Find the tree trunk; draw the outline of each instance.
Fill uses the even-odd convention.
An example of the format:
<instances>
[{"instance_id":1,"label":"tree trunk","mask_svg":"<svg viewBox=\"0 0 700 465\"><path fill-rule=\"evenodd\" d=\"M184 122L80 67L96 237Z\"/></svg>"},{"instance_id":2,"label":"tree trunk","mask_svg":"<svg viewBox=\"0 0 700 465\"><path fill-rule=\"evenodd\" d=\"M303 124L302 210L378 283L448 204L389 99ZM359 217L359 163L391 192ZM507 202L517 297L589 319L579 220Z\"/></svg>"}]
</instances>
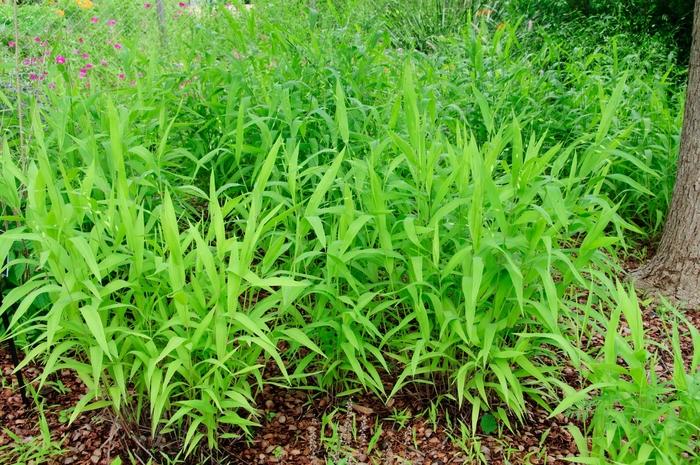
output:
<instances>
[{"instance_id":1,"label":"tree trunk","mask_svg":"<svg viewBox=\"0 0 700 465\"><path fill-rule=\"evenodd\" d=\"M696 0L694 11L693 34L690 61L689 76L676 182L667 221L659 247L654 257L634 275L640 288L655 291L672 299L686 308L700 309L700 0Z\"/></svg>"}]
</instances>

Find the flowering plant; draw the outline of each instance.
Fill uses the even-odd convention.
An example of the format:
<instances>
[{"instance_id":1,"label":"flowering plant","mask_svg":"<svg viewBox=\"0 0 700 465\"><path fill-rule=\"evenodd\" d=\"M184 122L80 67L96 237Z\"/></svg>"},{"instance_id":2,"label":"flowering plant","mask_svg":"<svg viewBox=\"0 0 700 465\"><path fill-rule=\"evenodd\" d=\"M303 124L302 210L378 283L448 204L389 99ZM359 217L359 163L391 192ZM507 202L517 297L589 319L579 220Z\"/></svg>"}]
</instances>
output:
<instances>
[{"instance_id":1,"label":"flowering plant","mask_svg":"<svg viewBox=\"0 0 700 465\"><path fill-rule=\"evenodd\" d=\"M90 9L94 7L93 1L89 0L76 0L76 4L79 8L84 9Z\"/></svg>"}]
</instances>

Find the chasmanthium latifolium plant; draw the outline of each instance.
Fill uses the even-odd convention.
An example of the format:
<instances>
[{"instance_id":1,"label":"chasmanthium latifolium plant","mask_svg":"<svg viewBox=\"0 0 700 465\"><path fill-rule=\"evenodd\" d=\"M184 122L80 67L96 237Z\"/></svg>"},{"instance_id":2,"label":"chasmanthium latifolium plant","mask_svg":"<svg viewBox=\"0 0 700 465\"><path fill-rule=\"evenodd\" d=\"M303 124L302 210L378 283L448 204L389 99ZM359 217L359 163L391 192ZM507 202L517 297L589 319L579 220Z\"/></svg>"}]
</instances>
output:
<instances>
[{"instance_id":1,"label":"chasmanthium latifolium plant","mask_svg":"<svg viewBox=\"0 0 700 465\"><path fill-rule=\"evenodd\" d=\"M591 362L570 337L580 320L571 316L580 289L609 293L602 277L616 271L614 246L655 227L670 187L661 173L671 170L678 110L667 83L629 57L582 53L554 36L537 36L515 21L500 27L484 16L430 54L395 49L384 18L341 6L322 14L295 3L287 8L259 5L253 10L216 9L214 15L190 16L172 34L162 55L125 43L123 57L134 83L104 83L77 92L56 66L48 71L59 85L40 102L31 102L26 154L20 154L16 133L5 133L0 192L9 226L0 237L0 259L8 258L11 275L23 277L5 297L0 313L12 311L12 330L28 351L23 364L42 362L41 384L59 369L74 369L89 389L72 415L107 406L129 422L149 424L152 434L175 434L188 452L251 433L259 418L254 395L267 383L348 393L371 392L385 401L409 386L432 384L467 412L473 433L485 411L509 427L524 419L529 401L553 410L561 392L570 393L559 373L566 360L578 368ZM546 46L527 49L530 39Z\"/></svg>"},{"instance_id":2,"label":"chasmanthium latifolium plant","mask_svg":"<svg viewBox=\"0 0 700 465\"><path fill-rule=\"evenodd\" d=\"M195 223L177 212L167 187L161 200L143 199L154 183L140 183L142 158L126 145L127 113L107 101L108 166L103 167L94 153L91 161L65 175L51 168L61 164L39 124L35 124L36 154L25 180L27 196L23 226L3 234L3 244L25 241L40 260L30 281L8 293L3 309L21 301L13 318L44 328L24 363L47 353L42 380L59 368L73 368L90 388L79 407L111 405L119 412L135 411L131 391L147 406L153 432L186 427L186 443L193 447L205 437L212 448L229 423L245 431L253 424L252 385L264 383L260 355L275 361L285 382L331 387L339 383L369 389L382 396L393 395L407 383L450 378L459 402L469 401L476 421L479 411L493 408L505 423L508 411L523 416L526 396L547 404L559 382L545 360L557 358L550 348L556 347L577 356L556 325L568 285L584 281L577 269L606 264L598 248L612 242L604 236L605 225L615 219L614 209L594 193L600 186L587 182L596 167L592 162L559 181L557 170L568 164L577 146L542 151L535 137L525 144L516 121L481 147L465 132L453 144L439 136L427 146L431 122L420 110L409 67L401 84L407 129L375 144L364 158L352 157L349 143L326 164L310 165L319 154L301 160L299 146L284 148L280 138L258 164L250 191L228 197L212 180L206 199L207 221ZM342 144L350 140L341 89L338 85L336 117ZM52 304L33 312L31 303L40 295L48 295ZM399 376L390 393L385 390L382 376L393 372ZM281 354L278 342L287 341L289 349ZM508 145L511 162L502 158Z\"/></svg>"},{"instance_id":3,"label":"chasmanthium latifolium plant","mask_svg":"<svg viewBox=\"0 0 700 465\"><path fill-rule=\"evenodd\" d=\"M667 315L663 318L668 334L668 346L647 338L643 322L645 318L633 289L626 288L605 278L600 283L608 288L610 314L605 314L589 304L580 313L585 323L580 326L593 326L593 334L605 334L603 346L588 359L583 374L591 384L581 391L569 394L552 414L557 414L578 403L584 429L573 424L568 427L579 449L578 462L595 464L620 463L631 464L654 463L669 465L697 462L700 458L698 443L700 412L700 333L682 314L659 308L658 312ZM662 358L665 352L673 363L670 372L658 371L666 363ZM684 355L681 346L681 328L683 328L690 353Z\"/></svg>"}]
</instances>

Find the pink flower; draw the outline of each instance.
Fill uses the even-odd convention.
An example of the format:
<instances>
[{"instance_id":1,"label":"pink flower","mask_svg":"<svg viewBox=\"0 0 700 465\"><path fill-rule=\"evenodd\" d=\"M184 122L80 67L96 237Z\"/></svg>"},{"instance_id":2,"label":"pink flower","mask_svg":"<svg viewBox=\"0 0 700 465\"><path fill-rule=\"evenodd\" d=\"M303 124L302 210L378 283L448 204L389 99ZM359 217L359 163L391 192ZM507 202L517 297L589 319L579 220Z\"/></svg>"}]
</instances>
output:
<instances>
[{"instance_id":1,"label":"pink flower","mask_svg":"<svg viewBox=\"0 0 700 465\"><path fill-rule=\"evenodd\" d=\"M16 42L11 40L11 41L8 42L8 46L11 48L17 47L16 46Z\"/></svg>"},{"instance_id":2,"label":"pink flower","mask_svg":"<svg viewBox=\"0 0 700 465\"><path fill-rule=\"evenodd\" d=\"M122 49L122 45L119 43L115 43L114 46L114 48L118 50Z\"/></svg>"},{"instance_id":3,"label":"pink flower","mask_svg":"<svg viewBox=\"0 0 700 465\"><path fill-rule=\"evenodd\" d=\"M82 53L81 56L83 59L87 59L89 58L89 54L87 53Z\"/></svg>"},{"instance_id":4,"label":"pink flower","mask_svg":"<svg viewBox=\"0 0 700 465\"><path fill-rule=\"evenodd\" d=\"M94 16L90 19L91 23L96 24L99 22L99 18L95 16Z\"/></svg>"},{"instance_id":5,"label":"pink flower","mask_svg":"<svg viewBox=\"0 0 700 465\"><path fill-rule=\"evenodd\" d=\"M53 90L54 89L56 88L56 84L52 82L48 84L48 88Z\"/></svg>"},{"instance_id":6,"label":"pink flower","mask_svg":"<svg viewBox=\"0 0 700 465\"><path fill-rule=\"evenodd\" d=\"M152 7L152 4L147 2L143 4L144 8L149 9Z\"/></svg>"},{"instance_id":7,"label":"pink flower","mask_svg":"<svg viewBox=\"0 0 700 465\"><path fill-rule=\"evenodd\" d=\"M186 3L181 1L181 2L178 3L178 4L180 8L186 8L187 6L187 4Z\"/></svg>"},{"instance_id":8,"label":"pink flower","mask_svg":"<svg viewBox=\"0 0 700 465\"><path fill-rule=\"evenodd\" d=\"M29 79L33 81L39 80L39 76L35 73L30 73L29 75Z\"/></svg>"},{"instance_id":9,"label":"pink flower","mask_svg":"<svg viewBox=\"0 0 700 465\"><path fill-rule=\"evenodd\" d=\"M124 73L120 73L119 72L118 77L120 80L125 80L126 77Z\"/></svg>"},{"instance_id":10,"label":"pink flower","mask_svg":"<svg viewBox=\"0 0 700 465\"><path fill-rule=\"evenodd\" d=\"M100 62L101 65L104 66L108 66L108 62L106 60L102 59Z\"/></svg>"},{"instance_id":11,"label":"pink flower","mask_svg":"<svg viewBox=\"0 0 700 465\"><path fill-rule=\"evenodd\" d=\"M81 68L79 72L79 76L81 79L86 77L88 72L89 71L85 68Z\"/></svg>"},{"instance_id":12,"label":"pink flower","mask_svg":"<svg viewBox=\"0 0 700 465\"><path fill-rule=\"evenodd\" d=\"M60 55L58 55L55 60L57 64L65 64L66 60L64 56Z\"/></svg>"},{"instance_id":13,"label":"pink flower","mask_svg":"<svg viewBox=\"0 0 700 465\"><path fill-rule=\"evenodd\" d=\"M46 47L48 47L48 43L47 41L43 41L42 43L41 41L41 46L45 48Z\"/></svg>"},{"instance_id":14,"label":"pink flower","mask_svg":"<svg viewBox=\"0 0 700 465\"><path fill-rule=\"evenodd\" d=\"M93 65L91 63L87 63L85 66L85 69L89 69L88 70L93 68Z\"/></svg>"},{"instance_id":15,"label":"pink flower","mask_svg":"<svg viewBox=\"0 0 700 465\"><path fill-rule=\"evenodd\" d=\"M34 38L34 42L36 43L40 43L41 42L41 38L37 36L37 37Z\"/></svg>"},{"instance_id":16,"label":"pink flower","mask_svg":"<svg viewBox=\"0 0 700 465\"><path fill-rule=\"evenodd\" d=\"M115 26L116 25L116 21L115 19L111 19L107 21L107 25L111 27Z\"/></svg>"}]
</instances>

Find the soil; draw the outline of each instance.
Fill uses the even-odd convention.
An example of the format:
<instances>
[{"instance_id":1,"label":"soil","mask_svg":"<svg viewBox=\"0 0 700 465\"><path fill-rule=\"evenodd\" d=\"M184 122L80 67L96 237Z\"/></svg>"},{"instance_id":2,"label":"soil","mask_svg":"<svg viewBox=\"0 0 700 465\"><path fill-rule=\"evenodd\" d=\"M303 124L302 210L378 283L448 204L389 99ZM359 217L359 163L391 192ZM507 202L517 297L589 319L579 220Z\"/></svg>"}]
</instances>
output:
<instances>
[{"instance_id":1,"label":"soil","mask_svg":"<svg viewBox=\"0 0 700 465\"><path fill-rule=\"evenodd\" d=\"M53 439L65 451L48 462L52 464L74 464L107 465L120 452L116 426L104 414L82 415L69 425L70 408L85 394L85 387L72 371L64 370L38 393L43 399L43 412ZM13 374L14 366L6 346L0 346L0 464L15 464L19 460L7 447L14 442L4 429L8 429L27 445L33 444L40 449L45 449L42 445L39 424L40 415L33 406L33 400L29 408L25 406L21 397L16 378ZM23 370L24 380L34 388L39 387L36 379L40 374L40 369L34 365Z\"/></svg>"},{"instance_id":2,"label":"soil","mask_svg":"<svg viewBox=\"0 0 700 465\"><path fill-rule=\"evenodd\" d=\"M246 463L267 464L271 463L290 464L324 464L326 458L337 459L347 457L355 464L452 464L471 463L479 454L490 464L517 463L527 463L527 456L533 465L540 463L564 464L563 458L576 452L572 438L566 429L568 421L563 415L551 420L542 409L532 406L526 424L513 432L504 431L499 437L480 434L478 443L465 444L463 449L458 446L459 438L453 440L444 427L444 419L438 418L435 425L426 419L429 403L419 395L397 398L389 407L367 398L334 402L331 398L323 397L312 400L303 392L270 388L263 391L260 401L265 406L268 418L251 444L239 444L234 450ZM337 436L342 443L345 454L325 455L323 442L319 440L319 432L323 429L323 417L331 417L338 428ZM379 426L382 432L378 439L372 439ZM327 428L324 436L331 437L331 431Z\"/></svg>"}]
</instances>

